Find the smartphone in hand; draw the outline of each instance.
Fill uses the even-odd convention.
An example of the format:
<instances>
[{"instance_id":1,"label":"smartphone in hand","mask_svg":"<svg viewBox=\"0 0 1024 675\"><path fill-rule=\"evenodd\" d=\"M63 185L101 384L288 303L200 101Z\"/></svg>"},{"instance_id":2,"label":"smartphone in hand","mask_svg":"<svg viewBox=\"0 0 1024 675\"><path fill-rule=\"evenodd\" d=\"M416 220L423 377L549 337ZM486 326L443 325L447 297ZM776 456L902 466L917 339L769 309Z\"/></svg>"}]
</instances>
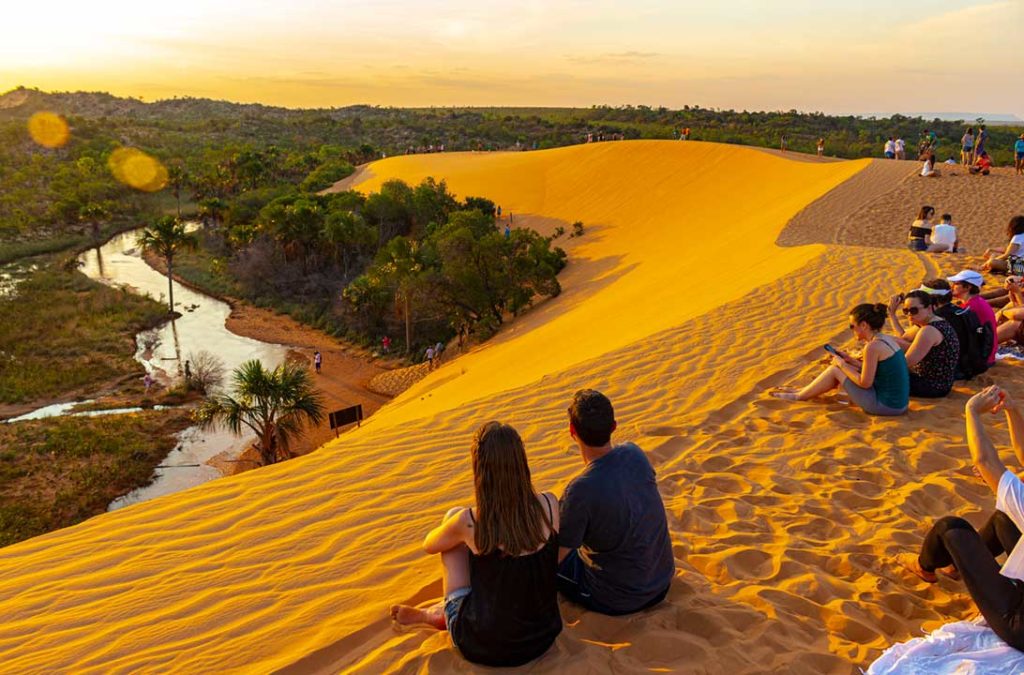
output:
<instances>
[{"instance_id":1,"label":"smartphone in hand","mask_svg":"<svg viewBox=\"0 0 1024 675\"><path fill-rule=\"evenodd\" d=\"M832 355L840 358L845 360L845 355L841 354L836 348L829 344L825 344L823 348L827 352Z\"/></svg>"}]
</instances>

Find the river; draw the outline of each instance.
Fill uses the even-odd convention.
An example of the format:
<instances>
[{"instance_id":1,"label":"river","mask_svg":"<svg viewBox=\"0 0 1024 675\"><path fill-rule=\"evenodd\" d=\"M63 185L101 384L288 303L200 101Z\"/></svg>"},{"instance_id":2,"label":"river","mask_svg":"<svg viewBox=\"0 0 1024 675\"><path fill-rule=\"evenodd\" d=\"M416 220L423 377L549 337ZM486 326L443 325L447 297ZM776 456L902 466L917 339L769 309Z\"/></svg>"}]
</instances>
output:
<instances>
[{"instance_id":1,"label":"river","mask_svg":"<svg viewBox=\"0 0 1024 675\"><path fill-rule=\"evenodd\" d=\"M192 354L205 350L215 355L224 363L228 377L237 366L251 359L259 359L265 366L274 367L284 361L288 349L281 345L265 343L235 334L227 330L225 323L231 308L223 302L174 282L175 309L183 316L156 329L138 334L136 359L161 382L175 381L182 377L185 360ZM110 510L186 489L220 476L219 472L205 462L224 451L241 451L252 441L251 437L236 437L226 430L203 431L191 426L179 434L179 445L165 458L152 483L110 503ZM119 234L100 248L89 250L80 257L83 273L93 279L112 286L124 287L166 303L167 278L142 261L139 244L140 230Z\"/></svg>"}]
</instances>

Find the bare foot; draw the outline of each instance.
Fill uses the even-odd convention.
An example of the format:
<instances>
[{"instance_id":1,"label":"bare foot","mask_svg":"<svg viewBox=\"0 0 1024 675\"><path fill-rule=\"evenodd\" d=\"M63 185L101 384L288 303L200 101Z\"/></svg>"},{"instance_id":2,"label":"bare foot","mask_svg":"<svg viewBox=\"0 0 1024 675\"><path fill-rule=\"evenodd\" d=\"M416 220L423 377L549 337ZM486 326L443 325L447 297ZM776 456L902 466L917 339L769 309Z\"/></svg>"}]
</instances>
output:
<instances>
[{"instance_id":1,"label":"bare foot","mask_svg":"<svg viewBox=\"0 0 1024 675\"><path fill-rule=\"evenodd\" d=\"M439 630L446 630L446 624L444 614L440 604L427 609L421 609L405 605L393 605L390 609L391 618L396 623L402 626L427 625Z\"/></svg>"},{"instance_id":2,"label":"bare foot","mask_svg":"<svg viewBox=\"0 0 1024 675\"><path fill-rule=\"evenodd\" d=\"M777 387L769 390L768 394L772 397L783 400L794 401L799 401L798 394L796 389L785 387Z\"/></svg>"},{"instance_id":3,"label":"bare foot","mask_svg":"<svg viewBox=\"0 0 1024 675\"><path fill-rule=\"evenodd\" d=\"M896 557L895 561L899 565L917 576L928 583L933 583L937 582L937 577L935 573L926 571L921 567L918 555L911 553L902 553Z\"/></svg>"}]
</instances>

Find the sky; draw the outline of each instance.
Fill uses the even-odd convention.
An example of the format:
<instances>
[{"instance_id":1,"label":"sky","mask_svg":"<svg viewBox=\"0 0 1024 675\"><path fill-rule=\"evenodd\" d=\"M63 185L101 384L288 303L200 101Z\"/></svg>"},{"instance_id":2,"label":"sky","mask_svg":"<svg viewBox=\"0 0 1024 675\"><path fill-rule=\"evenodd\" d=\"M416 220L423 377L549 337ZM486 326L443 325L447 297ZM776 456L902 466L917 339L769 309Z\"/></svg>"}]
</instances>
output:
<instances>
[{"instance_id":1,"label":"sky","mask_svg":"<svg viewBox=\"0 0 1024 675\"><path fill-rule=\"evenodd\" d=\"M1019 45L1024 22L1024 0L616 0L175 0L165 3L119 0L9 0L0 11L0 93L20 85L48 90L96 90L149 99L193 96L296 107L329 107L361 103L400 106L575 106L639 104L677 108L685 105L754 110L797 110L842 113L962 111L1024 115L1024 52Z\"/></svg>"}]
</instances>

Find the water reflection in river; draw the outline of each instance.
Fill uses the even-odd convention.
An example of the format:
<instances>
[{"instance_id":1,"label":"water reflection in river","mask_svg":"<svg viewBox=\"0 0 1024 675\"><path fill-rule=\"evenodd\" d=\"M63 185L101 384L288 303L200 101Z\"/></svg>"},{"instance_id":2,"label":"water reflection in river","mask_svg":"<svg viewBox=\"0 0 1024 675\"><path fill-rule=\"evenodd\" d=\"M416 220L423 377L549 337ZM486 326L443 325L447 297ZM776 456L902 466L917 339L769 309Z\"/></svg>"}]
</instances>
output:
<instances>
[{"instance_id":1,"label":"water reflection in river","mask_svg":"<svg viewBox=\"0 0 1024 675\"><path fill-rule=\"evenodd\" d=\"M139 334L136 357L149 372L172 379L179 378L189 354L205 350L223 360L228 373L247 360L258 359L272 368L285 360L287 350L284 346L265 343L231 333L224 324L231 310L227 304L174 282L175 309L183 315L157 329ZM151 485L135 491L111 504L111 509L181 490L217 477L219 472L205 464L208 459L226 450L240 450L252 441L250 437L239 439L224 431L202 432L195 428L188 428L179 435L179 445L163 463L171 468L157 469L157 477ZM154 270L142 260L138 242L140 231L120 234L99 249L92 249L81 256L82 270L89 277L110 285L125 287L163 302L167 296L167 277Z\"/></svg>"}]
</instances>

